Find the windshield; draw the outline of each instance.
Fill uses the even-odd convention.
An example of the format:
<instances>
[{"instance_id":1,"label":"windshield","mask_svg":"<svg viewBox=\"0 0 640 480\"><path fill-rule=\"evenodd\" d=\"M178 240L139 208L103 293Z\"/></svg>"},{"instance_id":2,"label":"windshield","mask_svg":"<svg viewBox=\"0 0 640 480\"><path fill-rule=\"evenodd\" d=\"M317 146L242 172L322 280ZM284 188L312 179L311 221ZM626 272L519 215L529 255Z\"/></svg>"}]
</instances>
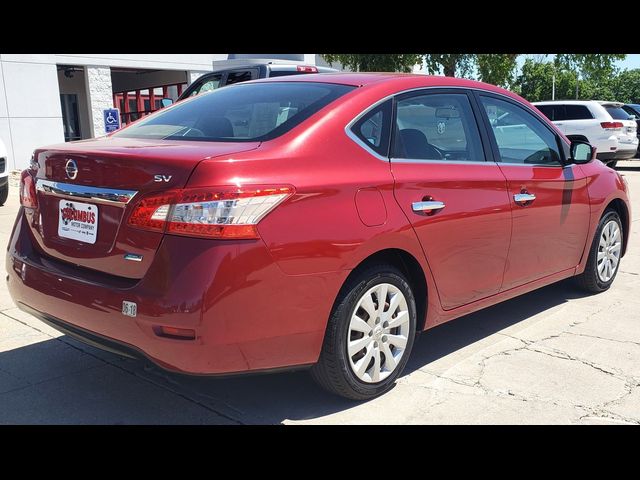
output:
<instances>
[{"instance_id":1,"label":"windshield","mask_svg":"<svg viewBox=\"0 0 640 480\"><path fill-rule=\"evenodd\" d=\"M112 136L128 138L176 139L229 142L256 141L267 141L285 133L322 108L354 88L353 86L311 82L307 83L284 82L280 83L267 83L245 84L218 89L183 102L140 121Z\"/></svg>"}]
</instances>

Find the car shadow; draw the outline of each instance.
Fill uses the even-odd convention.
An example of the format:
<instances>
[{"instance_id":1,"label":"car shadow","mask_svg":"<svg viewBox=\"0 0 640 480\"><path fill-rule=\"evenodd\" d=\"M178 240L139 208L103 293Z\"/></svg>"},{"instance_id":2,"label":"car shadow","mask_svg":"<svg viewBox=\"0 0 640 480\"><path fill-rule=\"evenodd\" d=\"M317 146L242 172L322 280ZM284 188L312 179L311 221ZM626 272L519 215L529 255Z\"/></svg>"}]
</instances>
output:
<instances>
[{"instance_id":1,"label":"car shadow","mask_svg":"<svg viewBox=\"0 0 640 480\"><path fill-rule=\"evenodd\" d=\"M319 388L305 371L265 375L240 376L225 378L197 377L169 373L147 363L122 358L79 343L67 336L0 353L0 423L156 423L231 423L276 424L286 420L313 419L352 408L359 403L332 395ZM563 281L431 329L418 337L404 376L432 362L503 329L573 299L585 296L569 281Z\"/></svg>"}]
</instances>

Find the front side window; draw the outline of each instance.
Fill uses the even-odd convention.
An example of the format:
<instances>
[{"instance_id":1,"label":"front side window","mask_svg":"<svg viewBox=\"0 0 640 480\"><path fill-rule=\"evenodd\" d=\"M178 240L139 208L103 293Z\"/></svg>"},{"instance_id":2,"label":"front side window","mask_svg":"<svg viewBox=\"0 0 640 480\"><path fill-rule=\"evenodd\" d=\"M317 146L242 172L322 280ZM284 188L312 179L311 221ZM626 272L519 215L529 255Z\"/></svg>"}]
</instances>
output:
<instances>
[{"instance_id":1,"label":"front side window","mask_svg":"<svg viewBox=\"0 0 640 480\"><path fill-rule=\"evenodd\" d=\"M537 109L541 112L550 120L554 121L558 120L562 120L563 112L560 112L560 106L556 105L535 105Z\"/></svg>"},{"instance_id":2,"label":"front side window","mask_svg":"<svg viewBox=\"0 0 640 480\"><path fill-rule=\"evenodd\" d=\"M481 102L486 113L498 147L501 162L508 163L539 165L561 165L561 159L556 135L539 120L524 109L512 103L492 97L480 96Z\"/></svg>"},{"instance_id":3,"label":"front side window","mask_svg":"<svg viewBox=\"0 0 640 480\"><path fill-rule=\"evenodd\" d=\"M270 140L285 133L327 105L356 87L351 86L314 82L276 82L272 83L241 84L236 86L218 89L206 95L197 96L155 113L135 124L114 134L118 137L174 140L181 139L187 140L233 142Z\"/></svg>"},{"instance_id":4,"label":"front side window","mask_svg":"<svg viewBox=\"0 0 640 480\"><path fill-rule=\"evenodd\" d=\"M402 99L397 102L394 138L393 157L411 159L465 161L485 161L484 154L474 115L467 94L429 94L417 95Z\"/></svg>"}]
</instances>

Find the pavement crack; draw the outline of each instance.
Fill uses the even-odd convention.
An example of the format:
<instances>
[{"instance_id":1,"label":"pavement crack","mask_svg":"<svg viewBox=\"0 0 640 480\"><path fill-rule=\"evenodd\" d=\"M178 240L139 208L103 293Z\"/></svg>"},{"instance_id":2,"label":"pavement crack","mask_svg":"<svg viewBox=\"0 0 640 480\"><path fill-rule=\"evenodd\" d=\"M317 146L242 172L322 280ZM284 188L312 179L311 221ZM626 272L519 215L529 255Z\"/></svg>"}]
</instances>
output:
<instances>
[{"instance_id":1,"label":"pavement crack","mask_svg":"<svg viewBox=\"0 0 640 480\"><path fill-rule=\"evenodd\" d=\"M640 346L640 342L638 342L630 340L621 340L604 337L588 334L583 333L579 333L567 331L568 332L564 332L564 333L576 336L580 336L608 341L619 343L632 344L638 346Z\"/></svg>"}]
</instances>

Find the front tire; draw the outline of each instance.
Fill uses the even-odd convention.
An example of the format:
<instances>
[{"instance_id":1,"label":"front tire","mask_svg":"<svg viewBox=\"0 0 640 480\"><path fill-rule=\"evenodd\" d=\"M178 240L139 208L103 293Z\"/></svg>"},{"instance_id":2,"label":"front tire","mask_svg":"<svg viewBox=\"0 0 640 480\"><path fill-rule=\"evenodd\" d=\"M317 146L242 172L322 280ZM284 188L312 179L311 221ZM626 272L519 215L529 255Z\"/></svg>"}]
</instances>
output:
<instances>
[{"instance_id":1,"label":"front tire","mask_svg":"<svg viewBox=\"0 0 640 480\"><path fill-rule=\"evenodd\" d=\"M617 274L622 253L623 239L623 229L621 220L617 212L613 210L607 210L601 218L593 240L585 270L582 274L576 277L580 287L591 293L598 293L609 289Z\"/></svg>"},{"instance_id":2,"label":"front tire","mask_svg":"<svg viewBox=\"0 0 640 480\"><path fill-rule=\"evenodd\" d=\"M318 363L310 371L316 382L332 393L354 400L368 400L389 390L406 365L412 348L416 330L416 307L412 290L404 275L392 265L377 265L365 269L347 282L336 301L329 320L322 349Z\"/></svg>"}]
</instances>

